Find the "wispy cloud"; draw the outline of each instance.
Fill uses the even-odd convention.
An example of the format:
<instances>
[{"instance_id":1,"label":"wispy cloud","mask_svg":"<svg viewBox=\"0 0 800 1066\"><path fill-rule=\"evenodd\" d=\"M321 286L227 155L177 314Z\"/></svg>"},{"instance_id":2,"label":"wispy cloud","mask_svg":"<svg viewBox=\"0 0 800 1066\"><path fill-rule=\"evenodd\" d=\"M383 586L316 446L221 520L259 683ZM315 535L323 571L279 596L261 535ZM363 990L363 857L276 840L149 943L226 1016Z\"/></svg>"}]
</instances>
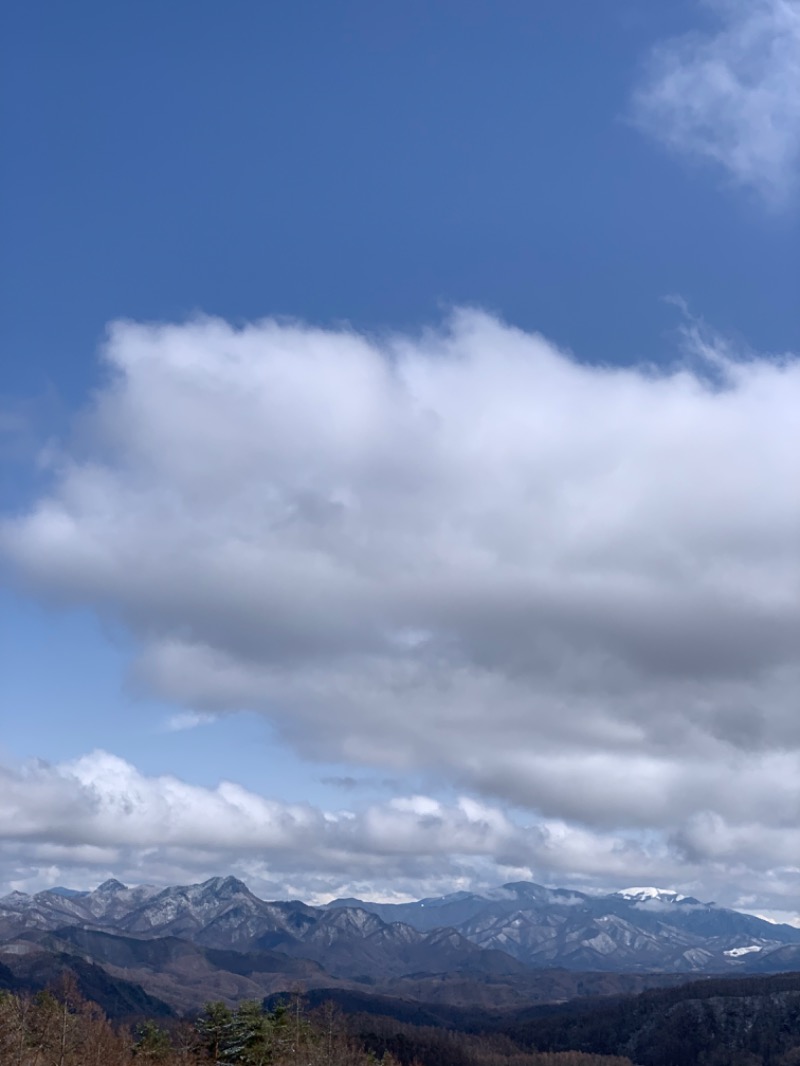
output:
<instances>
[{"instance_id":1,"label":"wispy cloud","mask_svg":"<svg viewBox=\"0 0 800 1066\"><path fill-rule=\"evenodd\" d=\"M715 33L691 33L663 42L654 49L647 62L643 80L633 96L633 116L639 127L674 151L709 161L723 169L735 183L755 189L772 206L783 205L796 188L800 159L800 0L706 0L706 5L718 16L719 26Z\"/></svg>"},{"instance_id":2,"label":"wispy cloud","mask_svg":"<svg viewBox=\"0 0 800 1066\"><path fill-rule=\"evenodd\" d=\"M190 730L213 721L214 716L193 711L185 711L169 716L164 723L162 728L167 732L180 732Z\"/></svg>"}]
</instances>

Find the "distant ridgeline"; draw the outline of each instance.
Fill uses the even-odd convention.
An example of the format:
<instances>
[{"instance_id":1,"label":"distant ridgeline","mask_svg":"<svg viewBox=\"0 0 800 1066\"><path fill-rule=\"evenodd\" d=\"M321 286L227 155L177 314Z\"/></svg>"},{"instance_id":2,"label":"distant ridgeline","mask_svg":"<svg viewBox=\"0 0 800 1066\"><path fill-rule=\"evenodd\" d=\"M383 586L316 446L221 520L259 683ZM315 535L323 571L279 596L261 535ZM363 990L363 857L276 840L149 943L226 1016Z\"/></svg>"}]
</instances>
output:
<instances>
[{"instance_id":1,"label":"distant ridgeline","mask_svg":"<svg viewBox=\"0 0 800 1066\"><path fill-rule=\"evenodd\" d=\"M462 892L405 904L382 904L354 899L337 900L322 908L295 901L262 901L241 880L217 877L201 884L160 889L149 886L130 888L112 879L91 893L57 889L30 896L16 892L0 900L0 961L37 950L79 951L95 962L137 968L136 949L88 935L92 932L138 940L177 938L203 949L280 955L271 962L311 985L329 984L332 976L346 981L399 979L409 974L463 971L521 979L535 970L559 968L571 971L640 974L766 973L800 969L800 929L770 922L688 897L651 888L636 888L600 897L518 881L483 894Z\"/></svg>"}]
</instances>

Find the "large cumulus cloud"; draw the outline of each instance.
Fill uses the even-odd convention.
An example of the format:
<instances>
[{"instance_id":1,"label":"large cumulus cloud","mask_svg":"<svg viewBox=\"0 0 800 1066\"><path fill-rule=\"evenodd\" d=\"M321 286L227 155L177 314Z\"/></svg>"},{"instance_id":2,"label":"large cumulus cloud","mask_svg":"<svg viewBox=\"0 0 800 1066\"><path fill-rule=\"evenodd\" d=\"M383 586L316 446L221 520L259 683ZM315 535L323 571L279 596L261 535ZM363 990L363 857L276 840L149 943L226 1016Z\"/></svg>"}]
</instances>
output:
<instances>
[{"instance_id":1,"label":"large cumulus cloud","mask_svg":"<svg viewBox=\"0 0 800 1066\"><path fill-rule=\"evenodd\" d=\"M214 788L192 785L172 775L146 776L121 757L99 750L60 765L34 762L20 768L0 767L0 854L4 860L0 887L40 887L62 880L92 885L110 873L136 881L185 882L235 868L264 890L275 895L329 898L333 894L397 895L450 890L455 886L531 876L535 868L569 873L573 851L580 850L587 870L582 875L589 884L600 868L607 874L608 857L614 853L621 873L625 859L635 870L649 869L658 852L613 836L587 836L558 823L521 824L497 806L464 795L449 802L425 794L409 794L351 809L324 809L305 803L288 804L223 780Z\"/></svg>"},{"instance_id":2,"label":"large cumulus cloud","mask_svg":"<svg viewBox=\"0 0 800 1066\"><path fill-rule=\"evenodd\" d=\"M799 641L800 363L794 358L733 358L718 341L695 330L693 356L668 371L583 364L538 335L525 334L481 313L460 310L440 329L383 338L270 320L238 328L208 318L177 325L115 324L105 350L106 376L70 445L53 459L52 488L30 511L3 523L1 549L27 587L58 602L87 604L124 622L138 640L138 681L195 713L262 711L300 752L311 758L436 774L453 785L592 832L657 833L689 861L719 861L723 840L769 839L773 865L787 856L800 807ZM730 834L709 832L715 818Z\"/></svg>"}]
</instances>

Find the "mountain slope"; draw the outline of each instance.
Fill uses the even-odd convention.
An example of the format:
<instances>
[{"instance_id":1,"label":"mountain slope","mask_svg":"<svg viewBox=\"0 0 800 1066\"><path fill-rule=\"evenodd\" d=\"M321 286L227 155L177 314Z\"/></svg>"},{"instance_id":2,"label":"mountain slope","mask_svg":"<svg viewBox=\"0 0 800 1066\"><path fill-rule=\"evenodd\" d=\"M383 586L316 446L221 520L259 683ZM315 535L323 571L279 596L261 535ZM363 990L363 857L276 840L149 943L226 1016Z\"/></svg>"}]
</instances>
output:
<instances>
[{"instance_id":1,"label":"mountain slope","mask_svg":"<svg viewBox=\"0 0 800 1066\"><path fill-rule=\"evenodd\" d=\"M178 938L206 948L244 952L279 952L286 957L315 961L336 978L380 981L413 973L515 974L526 968L565 968L575 971L707 973L722 972L777 972L798 958L793 948L800 950L800 929L770 924L764 920L657 888L632 888L600 897L518 881L481 894L464 892L402 904L385 904L346 899L316 908L298 901L263 901L240 880L228 876L189 886L129 888L114 879L87 893L43 892L30 896L18 892L0 899L0 943L33 932L50 932L72 926L143 939Z\"/></svg>"},{"instance_id":2,"label":"mountain slope","mask_svg":"<svg viewBox=\"0 0 800 1066\"><path fill-rule=\"evenodd\" d=\"M788 1064L800 1061L800 973L763 978L715 979L691 983L671 990L653 991L607 1003L573 1003L561 1013L503 1020L503 1032L526 1046L554 1052L575 1048L607 1055L625 1055L643 1066L697 1066L698 1062L716 1066L757 1063Z\"/></svg>"},{"instance_id":3,"label":"mountain slope","mask_svg":"<svg viewBox=\"0 0 800 1066\"><path fill-rule=\"evenodd\" d=\"M601 897L574 891L548 888L528 882L506 884L485 895L462 893L405 904L375 904L351 899L333 901L327 907L362 907L388 921L402 921L421 930L433 929L445 916L456 930L479 947L502 950L527 965L537 967L561 966L576 970L707 972L779 968L777 955L772 965L769 960L771 953L788 944L800 944L800 930L790 926L778 926L756 917L655 888L632 888Z\"/></svg>"}]
</instances>

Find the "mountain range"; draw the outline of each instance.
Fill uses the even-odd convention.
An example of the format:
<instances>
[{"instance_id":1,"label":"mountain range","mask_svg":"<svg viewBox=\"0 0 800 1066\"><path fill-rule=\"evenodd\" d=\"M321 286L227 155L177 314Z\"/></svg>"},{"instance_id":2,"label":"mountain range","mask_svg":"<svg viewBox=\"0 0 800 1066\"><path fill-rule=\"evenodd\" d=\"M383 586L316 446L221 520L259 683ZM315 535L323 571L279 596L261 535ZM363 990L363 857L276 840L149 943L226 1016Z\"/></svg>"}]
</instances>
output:
<instances>
[{"instance_id":1,"label":"mountain range","mask_svg":"<svg viewBox=\"0 0 800 1066\"><path fill-rule=\"evenodd\" d=\"M31 895L15 892L0 899L0 963L23 982L73 958L103 971L111 980L132 983L180 1012L214 997L228 1001L261 997L289 988L357 989L430 1002L516 1004L577 995L630 990L704 973L771 973L800 968L800 930L667 891L640 887L600 896L525 882L510 883L483 893L460 892L406 903L386 904L349 898L314 907L299 901L263 901L235 877L215 877L201 884L163 888L144 885L131 888L113 879L86 893L58 887Z\"/></svg>"},{"instance_id":2,"label":"mountain range","mask_svg":"<svg viewBox=\"0 0 800 1066\"><path fill-rule=\"evenodd\" d=\"M777 951L782 959L794 956L800 965L800 949L793 955L791 945L800 945L800 929L722 907L670 891L653 888L632 888L597 897L573 890L548 888L529 882L509 883L483 895L464 892L402 904L378 904L352 899L334 900L328 908L363 908L387 921L406 923L421 931L450 926L477 946L502 950L530 967L563 967L579 970L702 972L721 972L733 968L772 972L771 956Z\"/></svg>"}]
</instances>

